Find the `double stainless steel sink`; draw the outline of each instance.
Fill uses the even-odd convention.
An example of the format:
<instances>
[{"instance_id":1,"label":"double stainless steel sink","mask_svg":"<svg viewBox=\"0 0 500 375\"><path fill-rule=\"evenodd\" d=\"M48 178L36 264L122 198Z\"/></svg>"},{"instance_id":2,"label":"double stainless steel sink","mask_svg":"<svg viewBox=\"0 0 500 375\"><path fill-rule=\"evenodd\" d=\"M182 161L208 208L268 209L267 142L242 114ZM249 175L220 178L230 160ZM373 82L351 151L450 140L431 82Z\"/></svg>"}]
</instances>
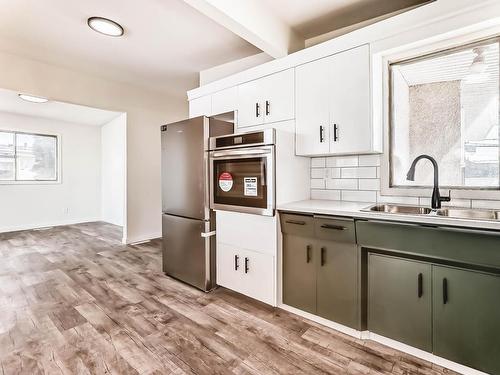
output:
<instances>
[{"instance_id":1,"label":"double stainless steel sink","mask_svg":"<svg viewBox=\"0 0 500 375\"><path fill-rule=\"evenodd\" d=\"M392 214L421 215L435 216L455 218L477 220L485 220L500 221L500 210L473 209L463 208L443 208L435 210L427 207L403 205L383 204L376 204L361 210L367 212L376 212Z\"/></svg>"}]
</instances>

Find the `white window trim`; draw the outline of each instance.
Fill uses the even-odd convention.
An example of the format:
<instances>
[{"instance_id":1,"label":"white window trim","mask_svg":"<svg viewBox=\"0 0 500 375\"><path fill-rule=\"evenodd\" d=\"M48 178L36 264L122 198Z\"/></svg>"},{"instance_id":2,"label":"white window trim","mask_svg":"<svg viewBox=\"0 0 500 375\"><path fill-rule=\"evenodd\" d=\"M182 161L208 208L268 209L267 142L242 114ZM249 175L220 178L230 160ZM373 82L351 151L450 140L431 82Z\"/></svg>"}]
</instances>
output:
<instances>
[{"instance_id":1,"label":"white window trim","mask_svg":"<svg viewBox=\"0 0 500 375\"><path fill-rule=\"evenodd\" d=\"M383 107L382 122L383 120L383 136L384 152L381 159L380 175L381 181L381 186L380 195L385 196L428 197L432 196L432 188L424 187L390 187L390 119L391 115L390 108L390 92L389 81L390 73L389 66L391 62L409 59L434 52L459 46L490 38L498 37L500 30L496 27L492 29L487 29L471 34L465 34L451 38L443 38L442 40L430 42L421 41L418 47L407 48L403 47L379 55L374 57L374 65L377 61L381 66L381 70L376 78L381 81L382 93L378 92L379 102ZM443 188L439 190L443 196L451 192L452 199L471 199L500 200L500 190L462 189L453 189Z\"/></svg>"},{"instance_id":2,"label":"white window trim","mask_svg":"<svg viewBox=\"0 0 500 375\"><path fill-rule=\"evenodd\" d=\"M43 132L38 132L32 129L18 129L0 128L0 131L6 132L23 133L40 135L56 137L57 141L57 180L15 180L0 180L0 185L56 185L62 183L62 143L62 137L59 133Z\"/></svg>"}]
</instances>

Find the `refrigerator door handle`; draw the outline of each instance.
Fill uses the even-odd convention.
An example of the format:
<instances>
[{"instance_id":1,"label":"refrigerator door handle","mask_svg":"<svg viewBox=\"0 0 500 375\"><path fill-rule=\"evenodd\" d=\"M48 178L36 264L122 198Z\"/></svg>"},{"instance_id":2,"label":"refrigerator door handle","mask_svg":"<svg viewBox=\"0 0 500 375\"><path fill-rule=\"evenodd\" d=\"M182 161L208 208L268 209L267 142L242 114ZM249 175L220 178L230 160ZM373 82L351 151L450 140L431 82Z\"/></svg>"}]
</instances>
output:
<instances>
[{"instance_id":1,"label":"refrigerator door handle","mask_svg":"<svg viewBox=\"0 0 500 375\"><path fill-rule=\"evenodd\" d=\"M213 236L216 234L216 231L212 231L208 232L203 232L201 233L201 237L205 238Z\"/></svg>"}]
</instances>

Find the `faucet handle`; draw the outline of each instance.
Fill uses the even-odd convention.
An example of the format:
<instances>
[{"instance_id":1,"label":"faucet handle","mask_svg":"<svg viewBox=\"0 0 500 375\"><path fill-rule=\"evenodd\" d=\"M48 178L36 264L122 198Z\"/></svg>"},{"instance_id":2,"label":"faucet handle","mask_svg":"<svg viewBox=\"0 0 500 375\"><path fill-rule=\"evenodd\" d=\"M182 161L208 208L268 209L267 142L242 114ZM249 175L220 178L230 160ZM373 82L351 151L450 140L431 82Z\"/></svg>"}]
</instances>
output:
<instances>
[{"instance_id":1,"label":"faucet handle","mask_svg":"<svg viewBox=\"0 0 500 375\"><path fill-rule=\"evenodd\" d=\"M448 191L448 196L442 197L441 196L440 200L446 202L450 202L451 200L451 190Z\"/></svg>"}]
</instances>

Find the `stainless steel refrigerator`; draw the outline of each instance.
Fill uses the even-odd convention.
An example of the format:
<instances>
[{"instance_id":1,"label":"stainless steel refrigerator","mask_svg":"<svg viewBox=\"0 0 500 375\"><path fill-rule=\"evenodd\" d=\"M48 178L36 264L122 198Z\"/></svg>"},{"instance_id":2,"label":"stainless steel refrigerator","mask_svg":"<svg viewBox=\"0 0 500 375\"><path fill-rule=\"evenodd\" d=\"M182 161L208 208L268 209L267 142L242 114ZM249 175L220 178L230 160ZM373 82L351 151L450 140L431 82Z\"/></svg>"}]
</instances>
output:
<instances>
[{"instance_id":1,"label":"stainless steel refrigerator","mask_svg":"<svg viewBox=\"0 0 500 375\"><path fill-rule=\"evenodd\" d=\"M215 216L209 207L210 186L209 182L208 137L229 134L233 133L233 122L202 116L170 124L161 126L162 162L162 201L163 271L170 276L185 282L205 291L211 290L215 285ZM232 117L227 115L220 118L228 119Z\"/></svg>"}]
</instances>

